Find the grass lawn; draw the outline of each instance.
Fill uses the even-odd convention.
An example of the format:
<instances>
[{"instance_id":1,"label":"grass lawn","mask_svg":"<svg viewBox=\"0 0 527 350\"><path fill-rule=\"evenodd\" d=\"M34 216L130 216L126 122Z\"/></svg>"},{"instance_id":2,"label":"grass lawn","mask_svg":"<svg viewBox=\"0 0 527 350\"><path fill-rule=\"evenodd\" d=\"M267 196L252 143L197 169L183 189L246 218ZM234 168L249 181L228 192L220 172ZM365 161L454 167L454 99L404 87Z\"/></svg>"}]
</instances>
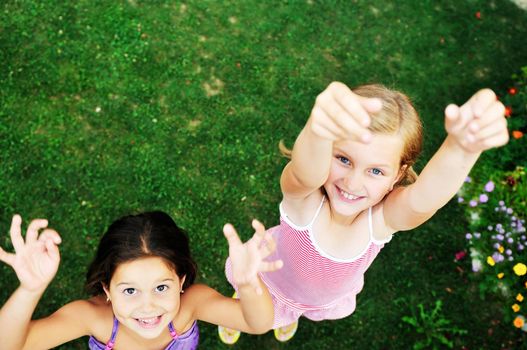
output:
<instances>
[{"instance_id":1,"label":"grass lawn","mask_svg":"<svg viewBox=\"0 0 527 350\"><path fill-rule=\"evenodd\" d=\"M10 0L0 4L0 215L1 247L9 247L8 229L12 213L20 213L24 219L44 216L62 235L60 271L37 308L36 317L48 314L70 300L83 297L83 278L99 238L109 223L120 216L145 210L163 209L189 232L192 248L200 268L199 279L226 294L232 293L222 271L228 248L220 230L226 221L234 223L246 240L250 234L250 220L256 216L268 226L278 224L279 175L286 161L277 151L280 139L291 145L307 118L316 96L334 79L353 85L376 81L406 92L413 100L425 123L425 149L419 167L431 156L444 137L443 110L449 102L462 103L481 87L505 90L511 75L527 63L527 14L507 0L377 1L118 1L81 0L73 2ZM260 336L242 336L235 349L409 349L422 337L400 318L413 312L421 302L430 311L437 299L443 302L442 316L469 333L455 338L455 349L511 349L526 346L526 336L500 318L502 305L494 300L480 300L476 286L467 279L469 263L460 271L453 262L455 252L463 249L466 226L462 210L452 202L418 230L399 234L388 244L367 274L365 287L358 297L357 311L345 320L314 322L303 319L293 341L280 345L270 333ZM216 337L216 327L200 323L202 349L229 349ZM0 301L6 300L18 281L8 266L0 266ZM86 349L86 339L64 345L61 349Z\"/></svg>"}]
</instances>

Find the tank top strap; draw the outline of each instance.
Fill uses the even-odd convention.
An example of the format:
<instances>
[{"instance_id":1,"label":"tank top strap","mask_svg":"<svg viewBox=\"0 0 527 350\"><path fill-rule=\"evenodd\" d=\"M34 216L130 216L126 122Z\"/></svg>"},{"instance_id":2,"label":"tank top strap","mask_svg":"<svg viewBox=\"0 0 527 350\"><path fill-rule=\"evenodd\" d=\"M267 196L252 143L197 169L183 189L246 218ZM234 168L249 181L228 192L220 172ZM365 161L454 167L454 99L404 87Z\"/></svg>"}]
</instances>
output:
<instances>
[{"instance_id":1,"label":"tank top strap","mask_svg":"<svg viewBox=\"0 0 527 350\"><path fill-rule=\"evenodd\" d=\"M175 340L179 337L179 336L176 331L173 325L172 321L171 321L168 326L171 337Z\"/></svg>"},{"instance_id":2,"label":"tank top strap","mask_svg":"<svg viewBox=\"0 0 527 350\"><path fill-rule=\"evenodd\" d=\"M322 199L320 204L311 221L305 226L311 227L314 222L318 216L322 208L325 201L325 195L323 195Z\"/></svg>"},{"instance_id":3,"label":"tank top strap","mask_svg":"<svg viewBox=\"0 0 527 350\"><path fill-rule=\"evenodd\" d=\"M113 326L111 335L110 339L107 343L105 347L105 350L112 350L114 346L116 337L118 331L119 325L119 323L115 316L113 316Z\"/></svg>"}]
</instances>

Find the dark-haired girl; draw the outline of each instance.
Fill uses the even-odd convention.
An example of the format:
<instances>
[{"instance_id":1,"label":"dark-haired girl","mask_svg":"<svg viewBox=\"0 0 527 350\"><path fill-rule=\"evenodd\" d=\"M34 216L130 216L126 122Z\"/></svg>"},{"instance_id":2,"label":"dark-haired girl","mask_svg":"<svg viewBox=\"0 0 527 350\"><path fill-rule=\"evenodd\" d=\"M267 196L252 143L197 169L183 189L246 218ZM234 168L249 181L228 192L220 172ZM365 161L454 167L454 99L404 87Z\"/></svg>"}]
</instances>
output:
<instances>
[{"instance_id":1,"label":"dark-haired girl","mask_svg":"<svg viewBox=\"0 0 527 350\"><path fill-rule=\"evenodd\" d=\"M254 236L243 245L232 225L225 225L224 233L229 245L229 253L239 288L239 300L226 297L206 285L193 283L196 275L196 266L191 256L187 236L168 215L162 212L149 212L121 218L112 223L101 239L94 259L88 271L86 287L93 296L86 300L77 300L67 304L48 317L31 321L36 305L57 271L60 259L58 246L62 240L57 232L47 227L47 220L37 219L30 223L24 240L21 233L21 216L13 216L10 233L15 253L7 253L0 247L0 260L13 267L21 284L0 310L0 343L3 349L49 349L83 336L89 336L89 349L197 349L199 335L196 321L200 320L253 333L262 333L270 329L273 321L273 305L267 289L258 276L258 272L275 270L281 267L281 261L263 262L274 248L274 243L260 222L253 220Z\"/></svg>"}]
</instances>

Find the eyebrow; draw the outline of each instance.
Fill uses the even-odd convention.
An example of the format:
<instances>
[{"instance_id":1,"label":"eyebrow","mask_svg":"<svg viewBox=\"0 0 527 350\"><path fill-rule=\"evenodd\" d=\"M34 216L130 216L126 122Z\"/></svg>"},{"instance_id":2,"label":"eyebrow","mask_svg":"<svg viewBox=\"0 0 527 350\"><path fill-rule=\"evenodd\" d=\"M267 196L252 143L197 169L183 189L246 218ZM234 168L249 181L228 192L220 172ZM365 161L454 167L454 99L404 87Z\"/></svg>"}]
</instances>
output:
<instances>
[{"instance_id":1,"label":"eyebrow","mask_svg":"<svg viewBox=\"0 0 527 350\"><path fill-rule=\"evenodd\" d=\"M156 285L158 283L170 282L174 282L174 279L170 278L167 278L162 280L156 281ZM118 287L124 285L134 285L134 283L130 282L121 282L116 285L116 287Z\"/></svg>"},{"instance_id":2,"label":"eyebrow","mask_svg":"<svg viewBox=\"0 0 527 350\"><path fill-rule=\"evenodd\" d=\"M386 168L391 169L392 167L391 165L386 163L386 164L379 163L377 164L368 164L369 167L380 168ZM351 158L346 152L337 147L335 147L333 151L339 155L345 156L347 158Z\"/></svg>"}]
</instances>

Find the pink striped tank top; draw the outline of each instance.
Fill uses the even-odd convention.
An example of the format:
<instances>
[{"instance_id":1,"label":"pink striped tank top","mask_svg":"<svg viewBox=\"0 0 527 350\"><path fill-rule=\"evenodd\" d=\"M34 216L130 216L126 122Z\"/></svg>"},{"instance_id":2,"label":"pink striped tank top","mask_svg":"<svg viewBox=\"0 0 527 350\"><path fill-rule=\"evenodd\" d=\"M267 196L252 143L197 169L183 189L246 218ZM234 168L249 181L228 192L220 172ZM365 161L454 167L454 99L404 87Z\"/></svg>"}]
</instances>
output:
<instances>
[{"instance_id":1,"label":"pink striped tank top","mask_svg":"<svg viewBox=\"0 0 527 350\"><path fill-rule=\"evenodd\" d=\"M283 259L283 268L278 271L261 274L263 280L268 287L271 294L281 302L295 309L304 310L319 310L331 308L338 305L343 298L353 297L361 291L364 281L364 274L385 244L391 240L380 241L373 239L372 213L370 207L368 212L369 232L369 242L361 253L350 259L339 259L326 254L317 244L312 233L312 226L319 214L326 198L324 198L310 223L305 226L298 226L292 223L285 213L280 203L280 225L269 229L277 243L276 251L267 259L272 260Z\"/></svg>"}]
</instances>

